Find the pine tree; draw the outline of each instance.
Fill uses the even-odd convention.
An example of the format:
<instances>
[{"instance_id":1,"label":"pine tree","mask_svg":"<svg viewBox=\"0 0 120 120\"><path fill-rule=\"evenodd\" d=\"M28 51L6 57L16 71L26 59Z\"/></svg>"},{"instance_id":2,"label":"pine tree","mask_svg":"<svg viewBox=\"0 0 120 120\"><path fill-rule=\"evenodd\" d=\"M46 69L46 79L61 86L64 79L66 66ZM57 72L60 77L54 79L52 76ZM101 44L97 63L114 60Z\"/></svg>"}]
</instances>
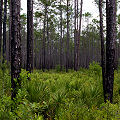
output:
<instances>
[{"instance_id":1,"label":"pine tree","mask_svg":"<svg viewBox=\"0 0 120 120\"><path fill-rule=\"evenodd\" d=\"M105 71L106 73L105 68L105 53L104 40L103 27L103 14L102 10L103 4L103 0L99 0L99 7L100 21L100 31L101 45L101 59L102 73L103 85L104 97L105 99L105 90L106 92L105 87Z\"/></svg>"},{"instance_id":2,"label":"pine tree","mask_svg":"<svg viewBox=\"0 0 120 120\"><path fill-rule=\"evenodd\" d=\"M7 13L7 0L4 0L4 14L3 27L3 64L6 56L6 54L5 56L6 48L6 27Z\"/></svg>"},{"instance_id":3,"label":"pine tree","mask_svg":"<svg viewBox=\"0 0 120 120\"><path fill-rule=\"evenodd\" d=\"M0 0L0 58L1 56L1 49L2 37L2 14L3 4L3 0Z\"/></svg>"},{"instance_id":4,"label":"pine tree","mask_svg":"<svg viewBox=\"0 0 120 120\"><path fill-rule=\"evenodd\" d=\"M46 65L46 26L47 12L47 3L44 3L44 14L45 12L44 17L43 26L44 24L43 31L43 37L42 50L42 70L45 71Z\"/></svg>"},{"instance_id":5,"label":"pine tree","mask_svg":"<svg viewBox=\"0 0 120 120\"><path fill-rule=\"evenodd\" d=\"M70 40L69 29L69 4L70 6L69 0L67 0L67 35L66 48L67 48L66 53L66 72L68 72L69 64L69 40L70 42L69 38Z\"/></svg>"},{"instance_id":6,"label":"pine tree","mask_svg":"<svg viewBox=\"0 0 120 120\"><path fill-rule=\"evenodd\" d=\"M20 87L20 81L19 77L21 70L21 43L20 28L20 5L21 1L19 0L11 0L11 7L12 5L11 9L12 7L11 12L12 19L11 28L11 38L12 36L11 43L11 81L12 93L11 97L12 99L16 97L18 87Z\"/></svg>"},{"instance_id":7,"label":"pine tree","mask_svg":"<svg viewBox=\"0 0 120 120\"><path fill-rule=\"evenodd\" d=\"M63 0L60 0L60 69L62 72L62 56L63 58L62 53L62 40L63 42L62 36L63 32L62 31L62 25L63 27L62 22L63 24L62 19L62 5L61 7L62 3L61 5L62 1Z\"/></svg>"},{"instance_id":8,"label":"pine tree","mask_svg":"<svg viewBox=\"0 0 120 120\"><path fill-rule=\"evenodd\" d=\"M26 66L27 70L27 71L32 72L33 70L33 0L27 0L27 68Z\"/></svg>"},{"instance_id":9,"label":"pine tree","mask_svg":"<svg viewBox=\"0 0 120 120\"><path fill-rule=\"evenodd\" d=\"M116 0L106 0L106 20L107 28L106 43L106 83L105 88L106 86L105 91L106 89L105 96L105 100L109 100L112 104L113 91L114 75L114 64L115 52L115 48L116 32Z\"/></svg>"}]
</instances>

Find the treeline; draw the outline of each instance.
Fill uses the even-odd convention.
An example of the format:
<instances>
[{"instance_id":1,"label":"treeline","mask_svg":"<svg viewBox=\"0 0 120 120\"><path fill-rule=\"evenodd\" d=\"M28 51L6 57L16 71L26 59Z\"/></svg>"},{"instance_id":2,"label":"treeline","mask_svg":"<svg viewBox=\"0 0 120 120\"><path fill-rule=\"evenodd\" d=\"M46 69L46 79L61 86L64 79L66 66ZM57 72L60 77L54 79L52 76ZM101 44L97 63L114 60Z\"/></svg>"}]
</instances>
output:
<instances>
[{"instance_id":1,"label":"treeline","mask_svg":"<svg viewBox=\"0 0 120 120\"><path fill-rule=\"evenodd\" d=\"M101 62L100 61L100 46L99 27L95 25L99 25L99 21L95 19L90 23L91 15L90 13L85 13L83 16L84 21L86 21L87 25L87 27L81 30L80 26L78 25L80 21L79 20L79 16L76 14L80 14L80 5L78 10L77 8L77 4L79 5L76 1L76 6L73 6L72 1L69 1L69 5L68 10L66 5L63 1L59 2L54 1L52 2L45 8L47 3L45 2L42 3L41 1L34 4L35 8L37 5L35 4L40 4L40 8L42 8L42 10L40 10L34 11L34 68L39 69L52 69L59 65L59 66L63 66L60 68L66 68L66 64L68 64L70 70L71 69L76 69L77 65L78 64L78 69L81 67L88 68L89 64L93 61ZM26 69L27 49L27 29L26 31L27 18L26 14L22 14L20 18L21 26L21 41L22 67ZM6 36L7 37L6 42L4 46L6 45L5 55L8 62L9 60L10 62L10 34L9 30L11 22L9 22L8 21L10 21L10 17L9 10L7 10L7 27ZM78 38L80 37L79 44L76 40L77 38L74 38L74 34L76 28L76 33L75 33L77 36L77 31L82 31ZM69 21L68 27L67 24L67 10L69 13L68 17ZM8 4L8 9L10 8L10 4ZM76 11L75 9L74 7L76 7ZM79 54L78 56L78 52L79 50ZM77 22L74 21L76 20ZM82 27L82 22L81 25ZM68 60L66 59L69 58Z\"/></svg>"},{"instance_id":2,"label":"treeline","mask_svg":"<svg viewBox=\"0 0 120 120\"><path fill-rule=\"evenodd\" d=\"M34 13L34 49L34 68L39 69L52 69L56 67L56 66L60 66L61 70L63 68L65 68L68 66L68 69L73 69L77 70L81 67L88 68L89 65L92 61L101 62L101 44L99 32L100 28L99 24L99 20L95 19L93 19L91 23L92 15L88 12L84 14L82 12L82 4L79 4L85 1L79 1L75 0L77 1L69 1L68 10L67 7L67 3L66 3L62 1L57 1L59 2L53 1L51 2L47 1L41 2L43 1L36 2L34 5L35 8ZM22 67L26 69L27 49L27 32L26 30L27 18L26 14L22 14L20 19L21 23L21 39ZM9 10L7 10L8 15L7 24L7 39L5 38L7 42L6 43L4 39L4 48L6 48L5 53L6 58L9 62L10 56L10 49L9 30L10 23ZM117 40L116 45L116 68L119 62L119 52L120 50L119 43ZM83 22L87 24L85 28L83 25ZM10 8L10 4L8 4L8 8ZM104 46L105 44L107 42L104 42ZM103 32L105 32L104 29ZM68 15L66 14L69 13ZM119 19L118 22L119 24ZM69 58L68 60L66 59Z\"/></svg>"}]
</instances>

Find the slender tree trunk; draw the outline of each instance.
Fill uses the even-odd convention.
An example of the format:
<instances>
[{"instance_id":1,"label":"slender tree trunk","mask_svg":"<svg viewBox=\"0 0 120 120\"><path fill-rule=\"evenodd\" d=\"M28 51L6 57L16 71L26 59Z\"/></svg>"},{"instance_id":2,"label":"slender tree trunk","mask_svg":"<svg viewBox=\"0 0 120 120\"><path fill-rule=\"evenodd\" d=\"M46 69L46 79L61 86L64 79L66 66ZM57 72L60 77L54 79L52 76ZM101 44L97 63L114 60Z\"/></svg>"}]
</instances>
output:
<instances>
[{"instance_id":1,"label":"slender tree trunk","mask_svg":"<svg viewBox=\"0 0 120 120\"><path fill-rule=\"evenodd\" d=\"M33 0L27 0L27 71L32 72L33 70Z\"/></svg>"},{"instance_id":2,"label":"slender tree trunk","mask_svg":"<svg viewBox=\"0 0 120 120\"><path fill-rule=\"evenodd\" d=\"M52 38L52 27L50 27L50 34L51 32L50 39L50 54L49 58L50 62L50 68L51 70L53 66L52 65L53 61L52 56L52 49L53 45L52 40L53 36Z\"/></svg>"},{"instance_id":3,"label":"slender tree trunk","mask_svg":"<svg viewBox=\"0 0 120 120\"><path fill-rule=\"evenodd\" d=\"M45 35L46 29L46 23L47 9L47 5L45 5L45 11L44 22L43 35L43 42L42 55L42 69L44 73L46 67L45 64L46 60L45 53L46 55L45 50L46 46L45 48L46 44L46 36L45 38L46 33Z\"/></svg>"},{"instance_id":4,"label":"slender tree trunk","mask_svg":"<svg viewBox=\"0 0 120 120\"><path fill-rule=\"evenodd\" d=\"M49 60L50 62L49 58L49 54L50 56L49 51L50 46L49 35L49 19L47 14L47 68L49 71L50 67L50 63Z\"/></svg>"},{"instance_id":5,"label":"slender tree trunk","mask_svg":"<svg viewBox=\"0 0 120 120\"><path fill-rule=\"evenodd\" d=\"M35 44L35 52L34 56L35 54L34 63L34 67L36 70L37 66L37 48L38 50L37 45L37 38L38 37L34 38Z\"/></svg>"},{"instance_id":6,"label":"slender tree trunk","mask_svg":"<svg viewBox=\"0 0 120 120\"><path fill-rule=\"evenodd\" d=\"M9 62L11 62L11 38L12 40L11 35L11 28L12 18L11 13L12 13L11 9L12 11L11 0L9 2Z\"/></svg>"},{"instance_id":7,"label":"slender tree trunk","mask_svg":"<svg viewBox=\"0 0 120 120\"><path fill-rule=\"evenodd\" d=\"M62 7L60 7L60 20L61 18L60 23L60 69L62 72L62 56L63 58L62 53ZM62 1L63 0L60 0L60 6Z\"/></svg>"},{"instance_id":8,"label":"slender tree trunk","mask_svg":"<svg viewBox=\"0 0 120 120\"><path fill-rule=\"evenodd\" d=\"M66 44L67 48L66 55L66 72L68 72L69 64L69 38L70 40L69 31L69 0L67 0L67 40Z\"/></svg>"},{"instance_id":9,"label":"slender tree trunk","mask_svg":"<svg viewBox=\"0 0 120 120\"><path fill-rule=\"evenodd\" d=\"M77 17L76 13L77 15L76 10L76 0L74 2L75 6L74 10L75 8L75 14L74 27L74 70L77 70L76 66L77 67L77 65L76 65L77 63L77 58L76 60L77 56L76 49L77 45L76 34L76 15Z\"/></svg>"},{"instance_id":10,"label":"slender tree trunk","mask_svg":"<svg viewBox=\"0 0 120 120\"><path fill-rule=\"evenodd\" d=\"M81 0L80 7L80 19L78 16L78 12L79 8L78 10L79 5L78 2L79 4L78 0L77 1L75 0L75 24L74 22L75 26L74 41L74 45L75 43L74 48L74 70L78 71L77 70L79 69L80 63L80 38L81 26L82 14L82 10L83 0ZM79 23L78 21L79 19ZM77 25L77 29L76 27Z\"/></svg>"},{"instance_id":11,"label":"slender tree trunk","mask_svg":"<svg viewBox=\"0 0 120 120\"><path fill-rule=\"evenodd\" d=\"M99 7L100 21L100 31L101 45L101 59L102 73L103 85L104 99L105 97L105 93L106 95L105 91L106 93L105 86L106 86L105 81L105 53L104 40L103 27L103 16L102 9L103 5L101 4L103 4L103 0L99 0Z\"/></svg>"},{"instance_id":12,"label":"slender tree trunk","mask_svg":"<svg viewBox=\"0 0 120 120\"><path fill-rule=\"evenodd\" d=\"M7 13L7 0L4 0L4 13L3 26L3 55L2 53L3 57L2 63L4 64L5 63L6 55L6 27ZM3 78L4 76L5 68L3 67L2 66L3 74ZM4 93L4 79L3 81L3 95Z\"/></svg>"},{"instance_id":13,"label":"slender tree trunk","mask_svg":"<svg viewBox=\"0 0 120 120\"><path fill-rule=\"evenodd\" d=\"M21 43L20 28L20 5L21 1L19 0L11 0L11 7L12 5L11 9L12 8L11 10L12 14L11 12L12 17L11 30L12 30L11 33L12 38L11 41L11 81L12 93L11 97L12 99L15 98L15 97L17 93L17 88L20 87L20 82L19 75L21 71ZM17 79L17 83L16 81Z\"/></svg>"},{"instance_id":14,"label":"slender tree trunk","mask_svg":"<svg viewBox=\"0 0 120 120\"><path fill-rule=\"evenodd\" d=\"M1 49L2 37L2 16L3 4L3 0L0 0L0 59L1 57Z\"/></svg>"},{"instance_id":15,"label":"slender tree trunk","mask_svg":"<svg viewBox=\"0 0 120 120\"><path fill-rule=\"evenodd\" d=\"M78 2L79 4L78 0L75 2L77 2L76 5L77 3L76 8L77 6L77 10L76 13L77 11L76 17L77 15L77 31L79 28L79 23L78 25L79 21L79 18L78 20L79 17L78 18L79 15L79 6Z\"/></svg>"},{"instance_id":16,"label":"slender tree trunk","mask_svg":"<svg viewBox=\"0 0 120 120\"><path fill-rule=\"evenodd\" d=\"M82 16L82 12L83 0L81 0L80 9L80 14L79 25L78 38L77 51L77 71L79 69L80 63L80 55L79 57L80 53L80 40L81 26Z\"/></svg>"},{"instance_id":17,"label":"slender tree trunk","mask_svg":"<svg viewBox=\"0 0 120 120\"><path fill-rule=\"evenodd\" d=\"M78 43L79 44L78 40L79 42L79 33L78 28L79 30L79 23L78 25L79 21L78 19L79 17L78 18L79 11L79 7L78 0L75 2L77 2L76 5L77 8L76 13L77 13L76 16L77 17L76 20L77 24L76 37L76 72L78 69L78 56L79 50L78 52L79 47Z\"/></svg>"},{"instance_id":18,"label":"slender tree trunk","mask_svg":"<svg viewBox=\"0 0 120 120\"><path fill-rule=\"evenodd\" d=\"M119 40L118 49L118 58L120 57L120 37L119 35ZM119 25L119 33L120 35L120 23ZM120 65L120 61L118 59L119 65Z\"/></svg>"},{"instance_id":19,"label":"slender tree trunk","mask_svg":"<svg viewBox=\"0 0 120 120\"><path fill-rule=\"evenodd\" d=\"M7 13L7 0L4 0L4 14L3 27L3 64L6 56L5 52L6 54L6 27Z\"/></svg>"},{"instance_id":20,"label":"slender tree trunk","mask_svg":"<svg viewBox=\"0 0 120 120\"><path fill-rule=\"evenodd\" d=\"M116 0L106 0L106 19L107 29L106 44L106 85L105 100L109 100L112 104L113 91L114 75L114 64L115 52L115 48L116 32Z\"/></svg>"}]
</instances>

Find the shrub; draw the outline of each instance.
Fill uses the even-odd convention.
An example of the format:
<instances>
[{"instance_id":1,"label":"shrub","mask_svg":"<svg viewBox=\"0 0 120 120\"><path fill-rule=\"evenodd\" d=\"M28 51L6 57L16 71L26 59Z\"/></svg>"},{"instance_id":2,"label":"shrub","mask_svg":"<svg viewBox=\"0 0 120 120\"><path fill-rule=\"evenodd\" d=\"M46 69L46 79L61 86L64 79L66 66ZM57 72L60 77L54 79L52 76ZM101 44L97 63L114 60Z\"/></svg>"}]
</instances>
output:
<instances>
[{"instance_id":1,"label":"shrub","mask_svg":"<svg viewBox=\"0 0 120 120\"><path fill-rule=\"evenodd\" d=\"M101 65L100 67L99 63L93 62L89 65L90 75L92 74L90 73L94 73L94 75L99 77L100 79L101 73Z\"/></svg>"},{"instance_id":2,"label":"shrub","mask_svg":"<svg viewBox=\"0 0 120 120\"><path fill-rule=\"evenodd\" d=\"M119 72L115 72L114 92L114 100L113 104L109 103L110 102L104 103L103 96L102 81L100 75L101 77L101 68L98 64L94 63L90 65L89 70L86 70L81 68L80 71L76 72L71 71L68 73L62 72L58 73L54 71L47 72L43 72L36 70L33 73L29 74L24 70L22 68L20 76L21 82L21 87L18 91L18 93L14 101L15 102L11 101L10 92L10 83L11 85L9 71L6 69L4 76L5 82L6 82L4 87L5 89L5 93L0 95L0 119L3 120L17 120L15 119L22 120L41 120L45 119L66 120L94 120L119 119L120 117L120 109L119 85L120 81L119 78L120 74ZM3 77L2 70L0 70L0 83L2 83ZM11 113L11 107L15 109ZM29 80L27 79L28 75L31 79ZM0 90L2 93L2 87L1 85ZM99 79L97 79L98 77L99 75Z\"/></svg>"}]
</instances>

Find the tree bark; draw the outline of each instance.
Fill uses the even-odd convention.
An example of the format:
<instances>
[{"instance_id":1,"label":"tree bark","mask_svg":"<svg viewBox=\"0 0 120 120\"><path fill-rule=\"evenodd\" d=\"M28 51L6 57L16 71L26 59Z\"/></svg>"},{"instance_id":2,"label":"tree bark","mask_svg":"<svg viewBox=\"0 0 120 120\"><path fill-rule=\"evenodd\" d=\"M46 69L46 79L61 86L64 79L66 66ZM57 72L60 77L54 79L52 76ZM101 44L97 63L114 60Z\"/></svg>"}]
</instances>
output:
<instances>
[{"instance_id":1,"label":"tree bark","mask_svg":"<svg viewBox=\"0 0 120 120\"><path fill-rule=\"evenodd\" d=\"M66 53L66 72L68 72L69 64L69 38L70 40L69 31L69 0L67 0L67 39L66 44L67 48Z\"/></svg>"},{"instance_id":2,"label":"tree bark","mask_svg":"<svg viewBox=\"0 0 120 120\"><path fill-rule=\"evenodd\" d=\"M101 59L102 73L103 85L103 89L104 97L105 99L105 93L106 95L105 91L106 93L105 87L106 83L105 85L105 53L104 40L103 27L103 14L102 9L103 5L101 4L103 4L103 0L99 0L99 7L100 21L100 32L101 46ZM105 100L104 99L104 101L105 101Z\"/></svg>"},{"instance_id":3,"label":"tree bark","mask_svg":"<svg viewBox=\"0 0 120 120\"><path fill-rule=\"evenodd\" d=\"M80 65L80 40L81 26L82 16L82 12L83 0L81 0L80 9L80 13L79 26L78 36L77 49L77 71L79 69Z\"/></svg>"},{"instance_id":4,"label":"tree bark","mask_svg":"<svg viewBox=\"0 0 120 120\"><path fill-rule=\"evenodd\" d=\"M18 0L11 0L11 5L12 11L11 9L12 15L11 13L12 17L11 30L12 30L11 35L12 36L11 43L11 81L12 93L11 97L12 99L16 97L18 87L20 87L20 82L19 75L21 71L21 43L20 28L20 2L22 1ZM16 81L17 79L17 83Z\"/></svg>"},{"instance_id":5,"label":"tree bark","mask_svg":"<svg viewBox=\"0 0 120 120\"><path fill-rule=\"evenodd\" d=\"M63 58L62 53L62 7L60 6L60 69L62 72L62 56ZM60 5L61 5L62 0L60 0Z\"/></svg>"},{"instance_id":6,"label":"tree bark","mask_svg":"<svg viewBox=\"0 0 120 120\"><path fill-rule=\"evenodd\" d=\"M116 32L116 0L106 0L106 20L107 28L106 43L106 85L105 100L109 100L112 104L113 91L114 75L114 64L115 52L115 48Z\"/></svg>"},{"instance_id":7,"label":"tree bark","mask_svg":"<svg viewBox=\"0 0 120 120\"><path fill-rule=\"evenodd\" d=\"M12 11L11 0L9 2L9 62L11 62L11 38L12 40L11 35L11 28L12 18L11 13L12 13L11 9Z\"/></svg>"},{"instance_id":8,"label":"tree bark","mask_svg":"<svg viewBox=\"0 0 120 120\"><path fill-rule=\"evenodd\" d=\"M50 67L50 62L49 58L50 54L49 49L50 51L50 42L49 38L50 40L49 35L49 19L47 14L47 68L49 71Z\"/></svg>"},{"instance_id":9,"label":"tree bark","mask_svg":"<svg viewBox=\"0 0 120 120\"><path fill-rule=\"evenodd\" d=\"M27 71L29 71L31 73L33 70L33 0L27 0Z\"/></svg>"},{"instance_id":10,"label":"tree bark","mask_svg":"<svg viewBox=\"0 0 120 120\"><path fill-rule=\"evenodd\" d=\"M3 5L3 0L0 0L0 58L1 56L1 49L2 37L2 17Z\"/></svg>"},{"instance_id":11,"label":"tree bark","mask_svg":"<svg viewBox=\"0 0 120 120\"><path fill-rule=\"evenodd\" d=\"M77 32L76 25L77 17L77 13L76 6L77 8L76 3L77 3L76 0L74 2L75 6L74 10L75 8L75 14L74 27L74 70L77 71Z\"/></svg>"},{"instance_id":12,"label":"tree bark","mask_svg":"<svg viewBox=\"0 0 120 120\"><path fill-rule=\"evenodd\" d=\"M80 64L80 38L81 26L82 14L82 10L83 0L81 0L80 7L80 19L78 16L78 12L79 8L78 10L79 5L78 2L79 4L78 0L77 1L75 0L75 24L74 22L75 27L74 40L74 69L76 72L79 68ZM79 19L79 23L78 21Z\"/></svg>"},{"instance_id":13,"label":"tree bark","mask_svg":"<svg viewBox=\"0 0 120 120\"><path fill-rule=\"evenodd\" d=\"M43 25L44 23L43 34L43 42L42 47L43 45L42 50L42 70L44 73L46 66L45 67L46 62L46 56L45 58L46 52L45 53L46 45L46 33L45 35L46 29L46 23L47 9L47 5L45 3L45 10L44 21Z\"/></svg>"},{"instance_id":14,"label":"tree bark","mask_svg":"<svg viewBox=\"0 0 120 120\"><path fill-rule=\"evenodd\" d=\"M4 0L4 14L3 27L3 64L6 56L6 54L5 56L6 48L6 27L7 13L7 0Z\"/></svg>"}]
</instances>

